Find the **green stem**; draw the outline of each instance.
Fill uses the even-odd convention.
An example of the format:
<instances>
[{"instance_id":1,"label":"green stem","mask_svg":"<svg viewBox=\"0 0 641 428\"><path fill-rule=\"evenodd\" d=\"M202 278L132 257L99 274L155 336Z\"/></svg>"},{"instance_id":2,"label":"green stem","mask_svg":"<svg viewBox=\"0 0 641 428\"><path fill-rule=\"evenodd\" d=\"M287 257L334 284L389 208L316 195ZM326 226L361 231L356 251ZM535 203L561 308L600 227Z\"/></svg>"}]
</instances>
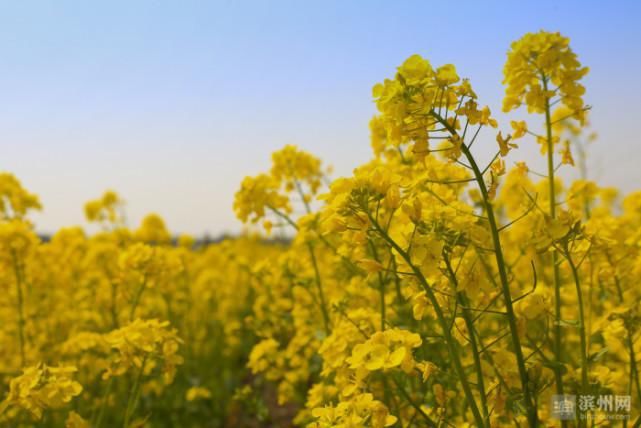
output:
<instances>
[{"instance_id":1,"label":"green stem","mask_svg":"<svg viewBox=\"0 0 641 428\"><path fill-rule=\"evenodd\" d=\"M103 398L97 419L95 424L95 428L99 428L101 426L110 393L113 385L114 379L113 377L110 377Z\"/></svg>"},{"instance_id":2,"label":"green stem","mask_svg":"<svg viewBox=\"0 0 641 428\"><path fill-rule=\"evenodd\" d=\"M381 331L385 330L386 318L386 314L385 291L385 284L381 274L379 271L378 275L380 287L379 293L380 295L381 317Z\"/></svg>"},{"instance_id":3,"label":"green stem","mask_svg":"<svg viewBox=\"0 0 641 428\"><path fill-rule=\"evenodd\" d=\"M138 403L140 392L140 385L144 372L147 356L143 360L138 374L130 392L128 399L123 426L123 428L129 428L130 419L133 414L134 413Z\"/></svg>"},{"instance_id":4,"label":"green stem","mask_svg":"<svg viewBox=\"0 0 641 428\"><path fill-rule=\"evenodd\" d=\"M577 297L579 309L579 329L581 345L581 365L582 393L586 395L588 387L588 363L587 342L585 326L585 321L583 299L578 270L571 257L567 248L567 244L566 243L565 256L571 269L576 288Z\"/></svg>"},{"instance_id":5,"label":"green stem","mask_svg":"<svg viewBox=\"0 0 641 428\"><path fill-rule=\"evenodd\" d=\"M392 377L394 382L397 387L397 389L405 399L417 412L419 414L423 417L428 426L435 428L437 425L423 410L420 405L415 402L414 401L409 394L396 378Z\"/></svg>"},{"instance_id":6,"label":"green stem","mask_svg":"<svg viewBox=\"0 0 641 428\"><path fill-rule=\"evenodd\" d=\"M317 233L317 238L326 246L336 254L340 256L341 260L345 263L347 267L355 273L360 272L360 269L356 267L352 261L348 258L343 255L338 254L336 247L331 244L321 233ZM288 216L282 212L268 205L266 207L276 215L282 219L288 224L294 228L297 232L299 229L298 225Z\"/></svg>"},{"instance_id":7,"label":"green stem","mask_svg":"<svg viewBox=\"0 0 641 428\"><path fill-rule=\"evenodd\" d=\"M115 281L111 281L111 307L112 327L115 329L119 328L118 316L117 305L117 284Z\"/></svg>"},{"instance_id":8,"label":"green stem","mask_svg":"<svg viewBox=\"0 0 641 428\"><path fill-rule=\"evenodd\" d=\"M324 323L324 328L327 335L329 335L331 331L329 314L327 308L324 292L322 285L321 276L313 246L311 243L307 243L308 248L314 271L315 277L315 283L316 283L319 295L320 305ZM273 213L284 220L296 230L298 231L298 226L290 217L278 210L270 206L267 206Z\"/></svg>"},{"instance_id":9,"label":"green stem","mask_svg":"<svg viewBox=\"0 0 641 428\"><path fill-rule=\"evenodd\" d=\"M451 334L449 325L430 285L418 267L412 263L410 255L397 244L382 228L367 210L368 219L386 242L387 241L405 261L418 279L433 307L450 352L457 375L460 380L468 403L475 419L477 426L484 427L484 420L479 410L473 394L464 369L462 365L458 351L457 344Z\"/></svg>"},{"instance_id":10,"label":"green stem","mask_svg":"<svg viewBox=\"0 0 641 428\"><path fill-rule=\"evenodd\" d=\"M536 427L538 423L537 410L533 403L528 380L528 376L519 336L515 313L513 307L513 303L507 275L507 271L499 235L498 228L494 213L494 209L490 200L484 180L475 160L467 148L465 148L464 153L471 164L482 194L491 231L502 290L503 297L513 346L515 354L527 411L529 423L531 427Z\"/></svg>"},{"instance_id":11,"label":"green stem","mask_svg":"<svg viewBox=\"0 0 641 428\"><path fill-rule=\"evenodd\" d=\"M147 279L147 274L145 273L143 280L140 286L137 291L133 301L129 316L129 320L130 322L134 320L135 310L136 312L137 306L138 306L142 295L146 287Z\"/></svg>"},{"instance_id":12,"label":"green stem","mask_svg":"<svg viewBox=\"0 0 641 428\"><path fill-rule=\"evenodd\" d=\"M305 197L302 187L299 181L298 180L294 180L296 188L300 198L304 205L305 209L308 214L311 213L311 208Z\"/></svg>"},{"instance_id":13,"label":"green stem","mask_svg":"<svg viewBox=\"0 0 641 428\"><path fill-rule=\"evenodd\" d=\"M274 208L268 205L267 208L271 210L276 215L284 220L291 226L296 230L298 231L298 225L288 216L277 209Z\"/></svg>"},{"instance_id":14,"label":"green stem","mask_svg":"<svg viewBox=\"0 0 641 428\"><path fill-rule=\"evenodd\" d=\"M463 319L464 319L468 332L473 355L475 369L477 376L477 382L480 398L481 396L481 405L486 424L489 428L489 413L487 403L486 393L482 368L478 346L476 338L476 333L469 307L469 302L464 293L458 291L458 281L449 259L445 254L444 259L451 280L454 286L458 301L462 308Z\"/></svg>"},{"instance_id":15,"label":"green stem","mask_svg":"<svg viewBox=\"0 0 641 428\"><path fill-rule=\"evenodd\" d=\"M627 333L626 344L628 348L629 355L630 361L630 376L631 378L629 388L629 393L631 396L632 388L632 383L633 379L636 387L637 391L638 398L641 398L641 383L639 377L638 367L636 361L636 354L634 348L632 329L627 321L625 323ZM620 302L622 304L624 303L624 299L622 290L620 282L618 276L615 275L615 282Z\"/></svg>"},{"instance_id":16,"label":"green stem","mask_svg":"<svg viewBox=\"0 0 641 428\"><path fill-rule=\"evenodd\" d=\"M314 249L311 243L307 243L308 247L312 264L314 270L315 280L319 294L320 306L323 318L325 332L328 336L331 332L329 314L327 308L326 300L321 280L320 270L319 269Z\"/></svg>"},{"instance_id":17,"label":"green stem","mask_svg":"<svg viewBox=\"0 0 641 428\"><path fill-rule=\"evenodd\" d=\"M528 375L519 336L507 274L506 266L499 235L499 230L495 216L494 211L482 173L468 147L462 142L461 149L471 167L483 199L494 246L494 251L498 268L504 302L513 346L522 387L527 414L530 427L536 427L538 423L537 410L533 401L528 380ZM432 115L454 136L458 135L455 129L439 115L432 111Z\"/></svg>"},{"instance_id":18,"label":"green stem","mask_svg":"<svg viewBox=\"0 0 641 428\"><path fill-rule=\"evenodd\" d=\"M641 396L641 384L639 379L639 375L638 368L636 361L636 357L633 343L632 338L632 330L626 322L626 327L628 332L627 343L629 351L630 365L631 363L630 373L634 380L636 386L638 399ZM630 386L630 394L631 396L632 386Z\"/></svg>"},{"instance_id":19,"label":"green stem","mask_svg":"<svg viewBox=\"0 0 641 428\"><path fill-rule=\"evenodd\" d=\"M557 389L557 394L563 394L564 388L560 364L562 363L562 335L561 322L562 318L561 311L560 273L558 255L555 250L552 254L553 278L555 302L554 351L556 363L554 367L555 380ZM552 125L550 107L550 99L546 96L545 105L545 116L547 151L548 181L549 189L549 213L552 219L556 219L555 175L554 160L554 148L552 132ZM547 78L542 76L544 91L548 90Z\"/></svg>"},{"instance_id":20,"label":"green stem","mask_svg":"<svg viewBox=\"0 0 641 428\"><path fill-rule=\"evenodd\" d=\"M379 284L380 307L381 317L381 331L385 331L386 317L385 289L385 281L382 275L379 270L377 273ZM381 263L378 254L374 245L370 239L369 244L374 258L377 262Z\"/></svg>"},{"instance_id":21,"label":"green stem","mask_svg":"<svg viewBox=\"0 0 641 428\"><path fill-rule=\"evenodd\" d=\"M16 252L12 250L12 256L16 281L17 297L18 328L19 346L21 362L21 366L24 367L26 362L25 349L25 342L24 327L25 323L24 308L24 299L22 287L23 278Z\"/></svg>"}]
</instances>

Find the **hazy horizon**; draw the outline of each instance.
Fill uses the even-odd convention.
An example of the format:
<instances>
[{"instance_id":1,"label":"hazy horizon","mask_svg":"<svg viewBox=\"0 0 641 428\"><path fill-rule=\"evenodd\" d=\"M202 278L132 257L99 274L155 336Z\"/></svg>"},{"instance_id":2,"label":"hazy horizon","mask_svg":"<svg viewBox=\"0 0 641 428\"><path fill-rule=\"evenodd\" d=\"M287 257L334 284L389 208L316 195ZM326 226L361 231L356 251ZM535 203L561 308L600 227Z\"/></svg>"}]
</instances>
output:
<instances>
[{"instance_id":1,"label":"hazy horizon","mask_svg":"<svg viewBox=\"0 0 641 428\"><path fill-rule=\"evenodd\" d=\"M45 209L34 217L38 230L47 233L71 224L84 225L83 203L113 188L127 201L128 218L134 227L147 212L159 213L173 232L217 235L242 229L232 210L233 195L243 177L268 169L271 152L287 144L296 144L335 166L335 176L345 175L370 157L368 121L375 112L370 87L395 73L395 69L408 55L419 53L436 65L453 62L461 76L469 77L482 105L487 103L506 131L513 116L500 114L502 69L509 44L524 33L544 29L567 34L582 63L592 69L585 80L592 127L600 136L590 149L590 163L600 184L618 186L625 192L641 187L636 122L641 115L641 83L636 72L641 65L641 29L629 24L641 15L637 2L537 2L462 2L454 12L445 4L422 2L261 2L111 2L103 4L64 1L52 2L0 2L0 49L2 106L0 111L1 171L13 172L29 190L38 194ZM538 165L538 146L529 139L511 158ZM490 133L480 142L496 145Z\"/></svg>"}]
</instances>

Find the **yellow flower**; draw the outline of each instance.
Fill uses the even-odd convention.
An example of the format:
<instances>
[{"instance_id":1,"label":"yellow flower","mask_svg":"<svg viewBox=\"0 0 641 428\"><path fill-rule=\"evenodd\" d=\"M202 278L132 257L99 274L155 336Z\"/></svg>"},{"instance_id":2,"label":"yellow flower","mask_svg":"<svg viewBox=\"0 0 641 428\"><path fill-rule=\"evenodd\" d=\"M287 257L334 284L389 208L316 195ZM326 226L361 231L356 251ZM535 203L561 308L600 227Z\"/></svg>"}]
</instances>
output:
<instances>
[{"instance_id":1,"label":"yellow flower","mask_svg":"<svg viewBox=\"0 0 641 428\"><path fill-rule=\"evenodd\" d=\"M574 166L575 165L574 160L572 154L570 150L570 143L567 139L564 143L563 148L561 152L562 156L562 163Z\"/></svg>"},{"instance_id":2,"label":"yellow flower","mask_svg":"<svg viewBox=\"0 0 641 428\"><path fill-rule=\"evenodd\" d=\"M436 70L436 81L441 85L445 86L453 84L459 81L460 79L456 72L455 66L451 64L447 64L440 67Z\"/></svg>"},{"instance_id":3,"label":"yellow flower","mask_svg":"<svg viewBox=\"0 0 641 428\"><path fill-rule=\"evenodd\" d=\"M65 428L91 428L90 423L83 418L77 413L75 411L71 411L68 415L67 419L65 423Z\"/></svg>"},{"instance_id":4,"label":"yellow flower","mask_svg":"<svg viewBox=\"0 0 641 428\"><path fill-rule=\"evenodd\" d=\"M184 247L182 248L190 249L196 244L196 240L193 236L185 234L181 234L178 238L178 242L177 243L179 247Z\"/></svg>"},{"instance_id":5,"label":"yellow flower","mask_svg":"<svg viewBox=\"0 0 641 428\"><path fill-rule=\"evenodd\" d=\"M510 143L510 141L512 137L508 135L508 137L507 138L503 138L501 133L500 131L497 135L496 140L498 142L501 156L504 157L508 154L511 148L518 148L518 145L514 144L515 143Z\"/></svg>"},{"instance_id":6,"label":"yellow flower","mask_svg":"<svg viewBox=\"0 0 641 428\"><path fill-rule=\"evenodd\" d=\"M247 365L254 373L259 373L267 370L272 364L273 359L274 359L279 347L279 343L273 339L265 339L254 346L249 356L249 361Z\"/></svg>"},{"instance_id":7,"label":"yellow flower","mask_svg":"<svg viewBox=\"0 0 641 428\"><path fill-rule=\"evenodd\" d=\"M518 139L523 137L528 132L527 125L525 121L511 121L510 123L513 130L512 138L514 139Z\"/></svg>"},{"instance_id":8,"label":"yellow flower","mask_svg":"<svg viewBox=\"0 0 641 428\"><path fill-rule=\"evenodd\" d=\"M506 112L525 104L530 112L543 113L545 104L554 96L559 96L562 103L570 109L580 115L584 105L582 97L586 89L578 82L588 73L588 68L581 66L576 56L569 46L569 39L558 33L541 31L537 33L529 33L513 43L509 52L507 61L504 67L504 83L506 87L506 95L503 102L503 110Z\"/></svg>"},{"instance_id":9,"label":"yellow flower","mask_svg":"<svg viewBox=\"0 0 641 428\"><path fill-rule=\"evenodd\" d=\"M17 219L4 222L0 222L0 260L4 260L11 267L14 261L14 257L19 260L33 253L39 241L39 239L33 230L31 225L22 220Z\"/></svg>"},{"instance_id":10,"label":"yellow flower","mask_svg":"<svg viewBox=\"0 0 641 428\"><path fill-rule=\"evenodd\" d=\"M427 382L431 376L431 375L437 371L437 369L436 365L430 362L426 361L423 361L416 364L417 369L421 372L422 380L425 382Z\"/></svg>"},{"instance_id":11,"label":"yellow flower","mask_svg":"<svg viewBox=\"0 0 641 428\"><path fill-rule=\"evenodd\" d=\"M187 401L191 401L202 400L211 398L212 395L210 390L206 388L202 387L192 387L187 390L185 397Z\"/></svg>"},{"instance_id":12,"label":"yellow flower","mask_svg":"<svg viewBox=\"0 0 641 428\"><path fill-rule=\"evenodd\" d=\"M316 408L312 410L312 416L318 420L307 427L320 427L324 428L337 427L353 428L360 427L369 426L373 428L382 428L390 426L396 423L397 419L395 416L389 414L389 411L383 403L374 399L372 394L368 393L364 393L349 398L344 401L339 402L336 406L328 406Z\"/></svg>"},{"instance_id":13,"label":"yellow flower","mask_svg":"<svg viewBox=\"0 0 641 428\"><path fill-rule=\"evenodd\" d=\"M366 272L371 273L376 273L381 271L384 270L384 266L379 263L378 261L370 259L361 259L358 263L360 267L364 269Z\"/></svg>"},{"instance_id":14,"label":"yellow flower","mask_svg":"<svg viewBox=\"0 0 641 428\"><path fill-rule=\"evenodd\" d=\"M122 209L124 202L117 193L111 190L108 190L103 194L101 198L87 202L85 205L85 216L89 222L108 223L114 225L121 225L124 223L124 219Z\"/></svg>"},{"instance_id":15,"label":"yellow flower","mask_svg":"<svg viewBox=\"0 0 641 428\"><path fill-rule=\"evenodd\" d=\"M166 227L163 219L158 214L148 214L142 221L141 225L134 233L135 238L141 241L153 244L165 244L170 242L171 237Z\"/></svg>"},{"instance_id":16,"label":"yellow flower","mask_svg":"<svg viewBox=\"0 0 641 428\"><path fill-rule=\"evenodd\" d=\"M401 75L408 85L412 85L420 83L433 75L433 71L429 62L416 53L405 60L398 70L399 75ZM380 84L376 86L374 96L378 98L381 94L376 91L382 91L383 87Z\"/></svg>"},{"instance_id":17,"label":"yellow flower","mask_svg":"<svg viewBox=\"0 0 641 428\"><path fill-rule=\"evenodd\" d=\"M430 306L430 303L426 296L426 292L420 292L413 297L413 301L414 303L412 308L413 312L414 319L418 320L422 320L425 314L425 310Z\"/></svg>"},{"instance_id":18,"label":"yellow flower","mask_svg":"<svg viewBox=\"0 0 641 428\"><path fill-rule=\"evenodd\" d=\"M266 174L261 174L255 177L246 177L241 184L241 189L236 193L234 203L234 210L239 219L244 222L250 221L254 223L265 216L267 210L281 210L287 213L291 212L291 207L287 197L279 193L279 182L274 178Z\"/></svg>"},{"instance_id":19,"label":"yellow flower","mask_svg":"<svg viewBox=\"0 0 641 428\"><path fill-rule=\"evenodd\" d=\"M497 176L501 176L505 174L506 171L505 166L505 161L501 158L497 158L493 163L492 161L491 168L492 172Z\"/></svg>"},{"instance_id":20,"label":"yellow flower","mask_svg":"<svg viewBox=\"0 0 641 428\"><path fill-rule=\"evenodd\" d=\"M78 370L71 366L51 367L41 364L23 369L23 374L10 381L10 390L8 396L0 406L0 411L9 406L18 406L30 412L36 419L40 419L44 410L50 408L56 409L64 406L70 402L72 398L80 394L83 388L80 384L72 379L72 374Z\"/></svg>"},{"instance_id":21,"label":"yellow flower","mask_svg":"<svg viewBox=\"0 0 641 428\"><path fill-rule=\"evenodd\" d=\"M15 218L19 219L24 217L30 210L40 210L42 207L37 196L32 194L22 187L21 183L13 174L7 173L0 173L0 220Z\"/></svg>"},{"instance_id":22,"label":"yellow flower","mask_svg":"<svg viewBox=\"0 0 641 428\"><path fill-rule=\"evenodd\" d=\"M271 174L278 182L288 186L291 190L296 189L303 184L306 184L311 194L315 194L320 187L323 174L320 159L304 151L300 150L295 146L291 145L287 145L282 149L277 151L272 154L272 163ZM302 195L309 201L311 195Z\"/></svg>"},{"instance_id":23,"label":"yellow flower","mask_svg":"<svg viewBox=\"0 0 641 428\"><path fill-rule=\"evenodd\" d=\"M133 367L143 370L146 362L152 359L160 359L164 365L162 369L164 380L168 385L173 380L176 370L176 366L182 364L183 358L177 354L179 344L183 341L177 335L175 330L169 328L169 322L161 322L155 319L147 320L137 319L126 326L108 333L105 337L105 341L117 353L112 356L109 368L103 375L103 379L124 374Z\"/></svg>"},{"instance_id":24,"label":"yellow flower","mask_svg":"<svg viewBox=\"0 0 641 428\"><path fill-rule=\"evenodd\" d=\"M460 146L463 142L456 139L456 130L462 129L461 121L466 120L469 125L482 125L497 127L497 121L492 117L489 107L479 107L469 81L465 79L461 82L453 64L447 64L440 67L435 72L429 62L418 55L413 55L402 63L393 79L387 79L373 87L373 94L379 114L370 122L371 140L376 155L404 159L405 145L410 144L411 159L423 163L431 151L430 146L431 133L443 127L447 127L453 148L448 154L453 161L460 153Z\"/></svg>"},{"instance_id":25,"label":"yellow flower","mask_svg":"<svg viewBox=\"0 0 641 428\"><path fill-rule=\"evenodd\" d=\"M419 346L422 342L419 335L398 329L392 329L382 332L377 332L369 339L365 342L357 345L353 348L351 357L346 360L352 369L357 369L364 368L370 371L385 370L392 369L403 365L403 369L407 371L408 367L413 367L413 359L411 355L411 350Z\"/></svg>"},{"instance_id":26,"label":"yellow flower","mask_svg":"<svg viewBox=\"0 0 641 428\"><path fill-rule=\"evenodd\" d=\"M550 304L547 298L543 292L536 292L531 294L526 297L520 302L518 307L520 312L528 319L532 320L540 317L546 313Z\"/></svg>"}]
</instances>

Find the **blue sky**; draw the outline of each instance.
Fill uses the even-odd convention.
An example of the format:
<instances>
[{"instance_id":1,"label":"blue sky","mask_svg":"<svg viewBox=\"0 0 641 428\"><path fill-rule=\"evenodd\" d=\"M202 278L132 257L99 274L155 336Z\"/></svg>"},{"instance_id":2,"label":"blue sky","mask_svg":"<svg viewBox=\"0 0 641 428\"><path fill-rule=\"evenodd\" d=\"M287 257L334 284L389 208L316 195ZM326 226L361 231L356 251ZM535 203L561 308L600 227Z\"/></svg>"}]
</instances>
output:
<instances>
[{"instance_id":1,"label":"blue sky","mask_svg":"<svg viewBox=\"0 0 641 428\"><path fill-rule=\"evenodd\" d=\"M446 2L418 1L139 1L96 2L68 1L1 1L0 9L0 169L14 172L29 189L39 194L46 210L35 218L40 231L51 231L63 225L83 223L82 204L112 187L127 200L130 223L134 225L150 210L163 215L172 231L201 234L240 230L230 205L242 176L268 169L270 153L285 144L296 144L317 154L343 176L370 157L367 123L374 113L371 85L394 74L395 67L411 54L420 53L436 65L453 62L461 75L470 78L482 104L488 104L507 128L506 116L500 114L502 69L509 43L527 31L560 31L571 38L573 48L591 71L586 79L588 103L593 106L592 125L601 138L590 148L594 179L630 191L641 186L637 125L641 116L641 39L639 2L564 1ZM539 160L537 146L524 143L513 159ZM494 148L493 136L487 134L485 144Z\"/></svg>"}]
</instances>

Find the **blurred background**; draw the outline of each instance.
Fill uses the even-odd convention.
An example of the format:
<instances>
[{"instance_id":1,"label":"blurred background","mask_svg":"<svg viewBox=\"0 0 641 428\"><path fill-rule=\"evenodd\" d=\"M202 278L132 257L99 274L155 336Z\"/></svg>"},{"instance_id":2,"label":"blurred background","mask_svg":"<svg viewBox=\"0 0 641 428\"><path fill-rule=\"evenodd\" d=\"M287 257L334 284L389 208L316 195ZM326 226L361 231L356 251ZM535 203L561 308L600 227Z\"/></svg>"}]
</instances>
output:
<instances>
[{"instance_id":1,"label":"blurred background","mask_svg":"<svg viewBox=\"0 0 641 428\"><path fill-rule=\"evenodd\" d=\"M108 188L118 191L126 201L130 226L135 226L150 210L162 215L172 232L214 236L242 230L232 211L233 195L243 177L268 169L271 151L291 143L313 152L335 167L334 177L349 174L354 167L370 158L368 122L375 112L370 87L392 74L406 57L417 52L437 65L455 63L460 75L470 78L481 104L488 104L506 132L518 114L501 115L502 69L509 43L528 31L559 31L570 37L573 49L591 70L585 81L592 128L600 137L589 147L591 178L627 191L641 187L637 126L641 117L641 28L633 24L641 18L641 3L633 1L442 2L424 1L125 1L89 2L59 1L2 1L0 9L0 170L14 172L28 189L39 194L45 210L35 218L39 232L48 233L69 224L84 224L82 205ZM509 159L528 161L534 168L542 162L536 142L525 139ZM495 151L494 133L486 133L476 145L477 150Z\"/></svg>"}]
</instances>

